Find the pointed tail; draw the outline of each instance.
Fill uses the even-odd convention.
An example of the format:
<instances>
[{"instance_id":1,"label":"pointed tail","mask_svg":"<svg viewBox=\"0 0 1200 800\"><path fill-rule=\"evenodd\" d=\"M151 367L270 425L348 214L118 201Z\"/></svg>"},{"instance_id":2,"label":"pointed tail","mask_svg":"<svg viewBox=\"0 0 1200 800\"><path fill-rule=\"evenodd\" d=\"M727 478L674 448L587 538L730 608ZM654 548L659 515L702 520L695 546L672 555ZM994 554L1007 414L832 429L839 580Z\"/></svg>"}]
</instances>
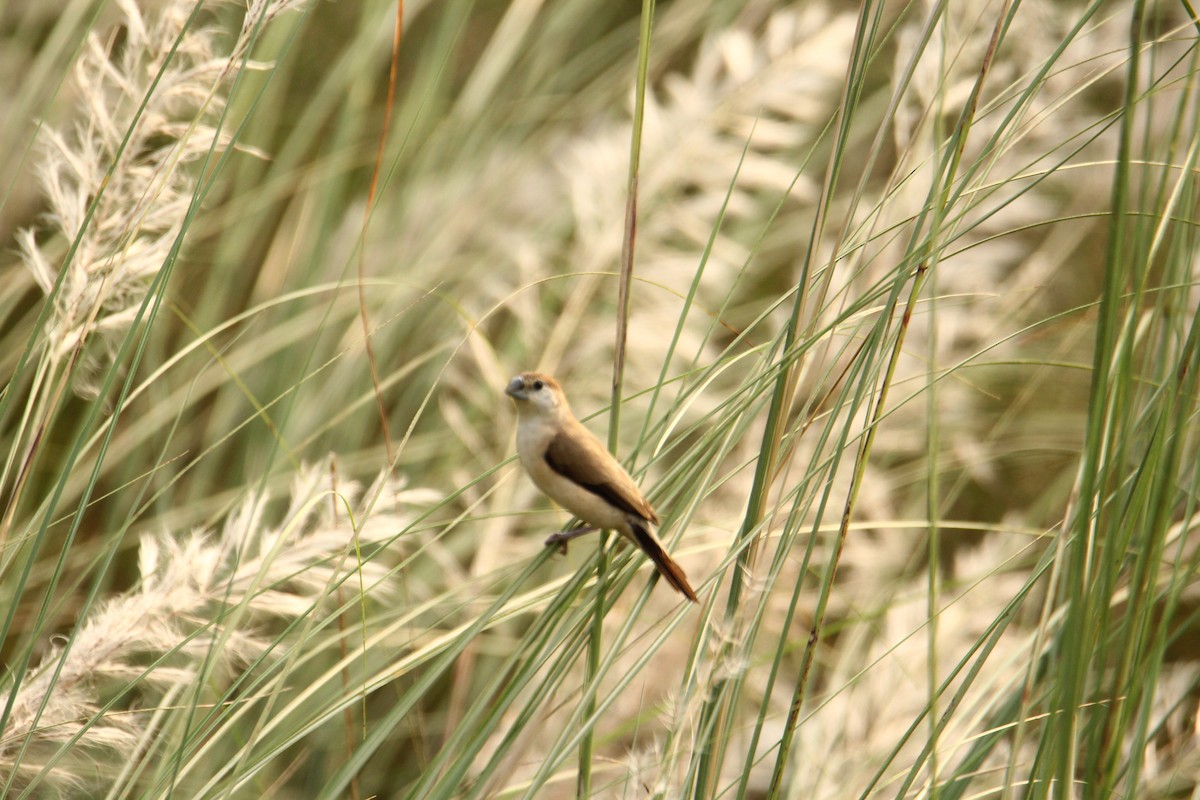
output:
<instances>
[{"instance_id":1,"label":"pointed tail","mask_svg":"<svg viewBox=\"0 0 1200 800\"><path fill-rule=\"evenodd\" d=\"M672 587L684 595L692 602L698 602L698 598L690 585L683 569L666 553L661 544L641 520L630 517L629 522L636 543L649 557L654 563L661 574Z\"/></svg>"}]
</instances>

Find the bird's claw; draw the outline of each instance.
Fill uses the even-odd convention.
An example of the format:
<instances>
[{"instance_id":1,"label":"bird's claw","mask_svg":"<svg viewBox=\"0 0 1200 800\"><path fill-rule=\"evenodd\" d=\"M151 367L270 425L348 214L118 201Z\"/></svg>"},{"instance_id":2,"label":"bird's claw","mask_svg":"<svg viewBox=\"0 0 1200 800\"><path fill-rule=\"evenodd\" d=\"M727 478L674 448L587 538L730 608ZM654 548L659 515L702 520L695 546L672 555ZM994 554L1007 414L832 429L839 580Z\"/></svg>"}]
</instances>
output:
<instances>
[{"instance_id":1,"label":"bird's claw","mask_svg":"<svg viewBox=\"0 0 1200 800\"><path fill-rule=\"evenodd\" d=\"M559 553L565 557L568 553L568 545L571 537L567 535L571 532L568 530L563 530L555 533L546 538L544 544L548 547L557 547Z\"/></svg>"},{"instance_id":2,"label":"bird's claw","mask_svg":"<svg viewBox=\"0 0 1200 800\"><path fill-rule=\"evenodd\" d=\"M599 530L591 526L581 526L575 528L559 531L549 536L544 542L546 547L557 546L560 554L567 555L569 541L582 535Z\"/></svg>"}]
</instances>

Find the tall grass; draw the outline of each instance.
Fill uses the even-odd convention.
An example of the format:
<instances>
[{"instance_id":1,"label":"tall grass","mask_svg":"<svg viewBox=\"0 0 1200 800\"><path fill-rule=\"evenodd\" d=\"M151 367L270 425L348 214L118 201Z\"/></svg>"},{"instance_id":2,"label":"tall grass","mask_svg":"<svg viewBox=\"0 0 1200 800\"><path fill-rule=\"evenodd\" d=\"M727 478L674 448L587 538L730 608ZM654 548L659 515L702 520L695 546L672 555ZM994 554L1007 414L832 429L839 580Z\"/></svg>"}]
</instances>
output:
<instances>
[{"instance_id":1,"label":"tall grass","mask_svg":"<svg viewBox=\"0 0 1200 800\"><path fill-rule=\"evenodd\" d=\"M1200 154L1199 25L1188 3L732 3L404 3L403 41L392 64L396 7L383 3L71 1L0 6L3 279L0 516L0 796L132 797L1180 797L1196 792L1198 443L1197 159ZM638 553L581 539L563 557L540 543L569 520L540 497L512 460L514 417L500 390L513 372L536 367L557 374L596 430L605 430L663 517L662 537L698 587L701 605L682 604ZM623 231L633 231L626 344L616 346Z\"/></svg>"}]
</instances>

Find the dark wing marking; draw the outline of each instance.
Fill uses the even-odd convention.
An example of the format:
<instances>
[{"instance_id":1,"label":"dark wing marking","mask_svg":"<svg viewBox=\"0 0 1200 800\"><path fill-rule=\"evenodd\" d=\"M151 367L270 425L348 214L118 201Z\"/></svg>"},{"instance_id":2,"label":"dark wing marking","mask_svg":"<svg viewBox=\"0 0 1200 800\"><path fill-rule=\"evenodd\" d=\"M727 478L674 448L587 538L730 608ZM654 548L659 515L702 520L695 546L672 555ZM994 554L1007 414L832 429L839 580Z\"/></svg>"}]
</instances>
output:
<instances>
[{"instance_id":1,"label":"dark wing marking","mask_svg":"<svg viewBox=\"0 0 1200 800\"><path fill-rule=\"evenodd\" d=\"M625 512L654 523L658 522L657 516L649 504L641 495L634 483L609 454L586 430L581 430L585 435L568 436L561 433L555 436L548 444L544 455L545 461L552 470L605 500Z\"/></svg>"}]
</instances>

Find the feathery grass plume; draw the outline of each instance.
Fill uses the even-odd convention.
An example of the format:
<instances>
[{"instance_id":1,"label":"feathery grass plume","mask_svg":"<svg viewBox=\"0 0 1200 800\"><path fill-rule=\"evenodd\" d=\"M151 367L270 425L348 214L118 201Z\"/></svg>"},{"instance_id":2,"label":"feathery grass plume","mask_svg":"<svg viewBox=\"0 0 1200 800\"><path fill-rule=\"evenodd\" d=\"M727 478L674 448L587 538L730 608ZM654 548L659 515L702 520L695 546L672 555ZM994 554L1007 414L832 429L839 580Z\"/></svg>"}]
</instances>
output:
<instances>
[{"instance_id":1,"label":"feathery grass plume","mask_svg":"<svg viewBox=\"0 0 1200 800\"><path fill-rule=\"evenodd\" d=\"M162 3L153 15L145 15L134 0L115 0L122 16L118 34L89 33L74 67L74 90L80 107L74 123L64 129L44 128L38 175L48 206L45 229L23 229L16 235L23 263L55 306L43 333L50 358L58 364L74 351L83 350L73 386L86 397L96 392L95 377L115 356L116 346L134 321L151 282L167 262L195 199L200 177L195 166L230 143L229 135L218 128L230 81L239 68L260 66L246 59L261 26L288 9L298 8L305 0L252 0L243 24L227 53L218 52L221 30L203 21L209 12L191 0ZM55 235L54 248L39 240L47 233Z\"/></svg>"},{"instance_id":2,"label":"feathery grass plume","mask_svg":"<svg viewBox=\"0 0 1200 800\"><path fill-rule=\"evenodd\" d=\"M304 467L294 477L287 509L278 523L268 522L269 493L250 495L227 517L219 533L198 530L179 537L168 533L143 535L138 555L140 581L135 590L108 600L80 624L65 644L53 646L19 684L8 725L0 734L0 779L25 787L35 780L54 787L114 778L117 770L102 766L148 755L142 740L157 715L187 714L187 705L168 707L163 698L179 698L179 688L195 693L197 679L204 679L204 704L247 669L259 671L299 645L312 652L329 647L336 630L305 639L300 629L282 624L299 618L322 619L340 602L356 609L361 601L340 599L329 590L349 576L347 591L356 597L360 586L373 601L396 597L395 576L378 560L357 561L355 543L370 545L395 536L413 516L408 509L430 500L429 494L382 475L368 490L353 481L330 486L329 462ZM382 498L372 512L366 506L376 497ZM233 705L253 700L235 696Z\"/></svg>"},{"instance_id":3,"label":"feathery grass plume","mask_svg":"<svg viewBox=\"0 0 1200 800\"><path fill-rule=\"evenodd\" d=\"M628 367L631 388L656 384L671 342L670 327L681 325L667 375L717 361L735 333L753 327L755 342L768 338L772 325L761 326L763 309L742 302L792 270L790 260L766 258L753 271L744 271L765 230L765 218L778 203L792 210L810 207L820 187L797 169L797 157L818 142L837 97L844 68L840 60L853 35L853 18L819 3L773 12L757 32L735 27L714 33L702 42L688 70L669 74L647 92L639 187L636 278L640 279L631 309ZM628 120L621 117L564 143L559 173L567 188L573 235L556 258L581 271L614 271L620 259L620 229L625 214L624 175L628 168ZM552 341L552 356L572 363L604 363L612 344L605 337L575 336L568 347ZM722 392L697 393L685 407L692 422L712 412ZM592 282L581 286L569 300L576 305L597 291L607 299L609 286ZM785 250L804 239L798 233L775 245ZM697 285L692 307L683 304L694 281ZM718 384L727 389L737 384L729 375ZM719 230L713 230L724 208ZM696 267L704 259L702 276Z\"/></svg>"},{"instance_id":4,"label":"feathery grass plume","mask_svg":"<svg viewBox=\"0 0 1200 800\"><path fill-rule=\"evenodd\" d=\"M828 688L815 698L798 731L800 753L823 753L819 762L795 773L792 786L805 797L832 799L862 794L874 771L891 762L887 775L899 773L916 761L927 742L923 729L917 737L907 731L929 706L926 678L930 668L924 575L899 582L894 572L898 556L888 536L864 536L856 539L857 569L845 588L859 607L839 613L839 617L858 616L863 623L848 626L828 655L822 678ZM966 666L981 665L973 687L939 739L939 763L950 766L964 760L971 749L965 746L1021 681L1020 665L1032 658L1030 631L1015 627L1001 637L996 647L982 659L974 648L1003 608L1022 588L1028 576L1019 567L1037 540L1015 529L985 538L978 548L959 550L950 571L956 578L947 586L938 624L944 632L937 651L938 681L947 681L946 698L963 685ZM770 760L756 768L751 785L764 789L770 777ZM979 777L978 787L995 786L1003 771L995 768ZM989 766L1002 765L1003 760L995 757Z\"/></svg>"},{"instance_id":5,"label":"feathery grass plume","mask_svg":"<svg viewBox=\"0 0 1200 800\"><path fill-rule=\"evenodd\" d=\"M727 331L755 324L762 309L744 302L780 280L792 264L783 258L743 275L771 209L785 198L788 209L811 204L818 187L808 175L798 175L797 157L818 140L837 99L844 68L840 61L853 33L853 15L836 13L822 3L774 11L757 33L738 27L713 32L687 53L688 69L670 72L648 89L640 175L635 281L630 331L629 386L637 390L657 382L677 322L718 214L731 195L669 366L675 371L715 360L733 336ZM417 252L434 263L459 263L478 255L506 266L483 273L466 300L502 302L523 322L511 335L530 361L569 377L576 365L611 362L611 340L582 333L595 317L612 311L614 279L592 277L593 273L613 274L619 265L629 151L630 100L623 114L606 105L592 112L584 130L553 128L533 159L500 145L496 156L460 179L439 170L418 192L423 202L409 213L383 252ZM608 397L602 381L583 381L572 385L572 400L581 407L596 407ZM697 393L688 407L690 420L711 411L716 393ZM466 219L452 213L464 203L487 204L487 213ZM787 250L804 237L791 233L780 249ZM541 306L559 309L548 316Z\"/></svg>"}]
</instances>

